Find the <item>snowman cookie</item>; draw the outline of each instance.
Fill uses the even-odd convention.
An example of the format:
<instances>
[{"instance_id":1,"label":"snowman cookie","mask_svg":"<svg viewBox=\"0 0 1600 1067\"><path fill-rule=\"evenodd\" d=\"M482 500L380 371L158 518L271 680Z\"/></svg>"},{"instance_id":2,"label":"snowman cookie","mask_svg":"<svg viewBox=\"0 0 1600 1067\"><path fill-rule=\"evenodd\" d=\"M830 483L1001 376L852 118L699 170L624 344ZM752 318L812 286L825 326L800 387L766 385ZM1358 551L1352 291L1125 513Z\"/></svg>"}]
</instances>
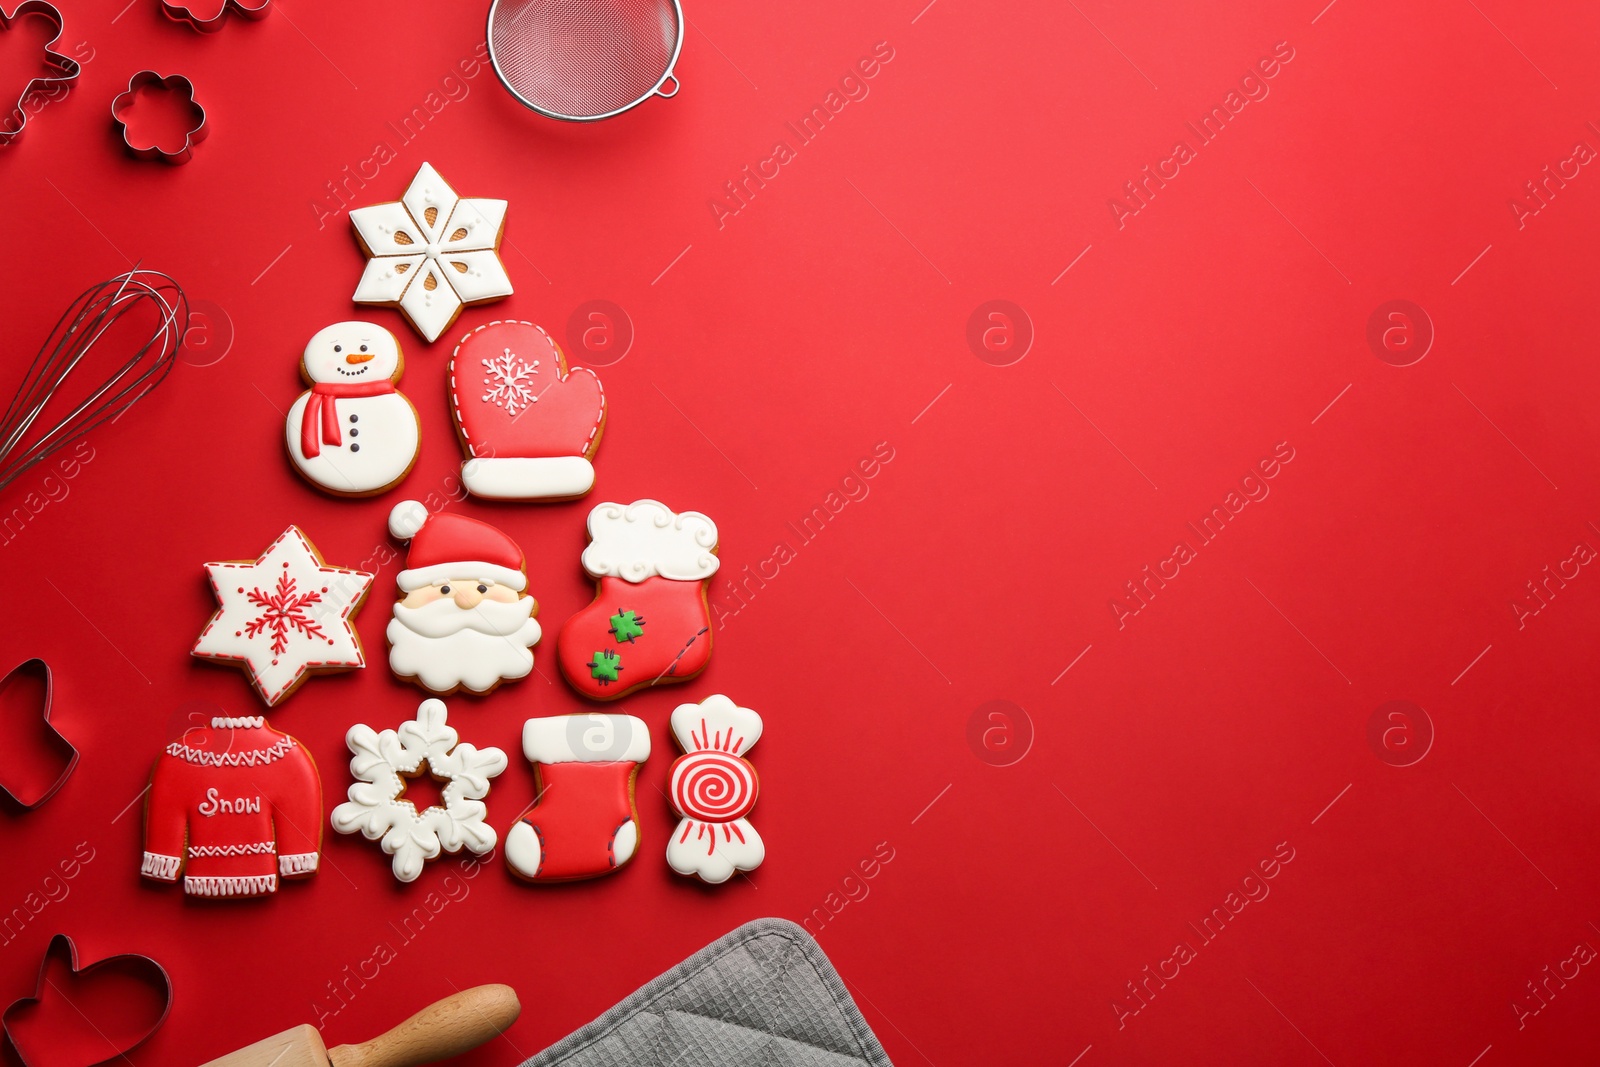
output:
<instances>
[{"instance_id":1,"label":"snowman cookie","mask_svg":"<svg viewBox=\"0 0 1600 1067\"><path fill-rule=\"evenodd\" d=\"M405 478L417 459L421 427L413 404L395 388L405 362L397 339L386 329L370 322L350 321L327 326L312 337L303 354L300 372L310 388L293 403L285 423L285 442L292 464L305 479L329 493L346 496L369 496L384 492Z\"/></svg>"}]
</instances>

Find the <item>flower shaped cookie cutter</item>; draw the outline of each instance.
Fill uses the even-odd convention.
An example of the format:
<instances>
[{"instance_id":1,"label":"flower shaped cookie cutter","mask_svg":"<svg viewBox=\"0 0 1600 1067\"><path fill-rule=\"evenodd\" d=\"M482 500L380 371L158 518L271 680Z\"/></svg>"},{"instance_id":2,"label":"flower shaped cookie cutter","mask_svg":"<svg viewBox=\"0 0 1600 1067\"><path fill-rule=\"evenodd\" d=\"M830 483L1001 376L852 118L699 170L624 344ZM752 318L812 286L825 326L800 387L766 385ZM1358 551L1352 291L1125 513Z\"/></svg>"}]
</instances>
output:
<instances>
[{"instance_id":1,"label":"flower shaped cookie cutter","mask_svg":"<svg viewBox=\"0 0 1600 1067\"><path fill-rule=\"evenodd\" d=\"M52 73L34 77L25 84L9 114L0 117L0 146L10 144L22 135L29 116L27 105L30 98L59 86L65 87L78 78L83 69L78 62L54 49L64 33L65 22L59 10L45 0L25 0L8 16L0 3L0 32L10 31L19 20L31 16L41 16L55 26L55 32L44 48L43 66Z\"/></svg>"},{"instance_id":2,"label":"flower shaped cookie cutter","mask_svg":"<svg viewBox=\"0 0 1600 1067\"><path fill-rule=\"evenodd\" d=\"M255 20L263 19L268 13L271 0L161 0L161 9L169 19L188 25L197 32L210 33L221 29L225 18L230 9L245 18Z\"/></svg>"},{"instance_id":3,"label":"flower shaped cookie cutter","mask_svg":"<svg viewBox=\"0 0 1600 1067\"><path fill-rule=\"evenodd\" d=\"M53 782L32 796L19 795L19 791L6 783L4 774L0 774L0 790L26 812L38 807L54 796L74 771L79 761L79 751L50 723L53 695L53 675L47 663L42 659L34 658L17 665L0 678L0 690L4 689L14 680L27 675L33 675L42 679L44 692L39 714L46 734L46 743L60 755L62 767Z\"/></svg>"},{"instance_id":4,"label":"flower shaped cookie cutter","mask_svg":"<svg viewBox=\"0 0 1600 1067\"><path fill-rule=\"evenodd\" d=\"M152 70L141 70L130 77L128 89L114 98L111 109L113 121L128 152L136 158L147 161L158 159L170 165L180 165L191 161L195 146L205 139L209 132L205 110L196 100L192 80L182 75L162 76ZM156 90L169 94L179 92L185 95L191 124L180 147L170 147L157 137L147 139L144 134L134 132L128 120L143 94Z\"/></svg>"}]
</instances>

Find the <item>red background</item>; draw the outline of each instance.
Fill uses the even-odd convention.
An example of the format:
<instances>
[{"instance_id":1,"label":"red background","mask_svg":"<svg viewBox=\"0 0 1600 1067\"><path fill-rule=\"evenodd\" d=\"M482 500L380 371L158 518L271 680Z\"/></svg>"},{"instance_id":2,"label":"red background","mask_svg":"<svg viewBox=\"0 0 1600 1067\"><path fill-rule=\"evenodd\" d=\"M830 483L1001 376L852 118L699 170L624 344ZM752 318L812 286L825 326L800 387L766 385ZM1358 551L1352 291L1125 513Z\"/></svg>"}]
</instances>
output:
<instances>
[{"instance_id":1,"label":"red background","mask_svg":"<svg viewBox=\"0 0 1600 1067\"><path fill-rule=\"evenodd\" d=\"M51 104L1 157L8 388L71 296L139 259L223 312L194 336L190 360L129 416L89 437L94 457L3 546L7 661L45 655L57 672L56 720L83 762L60 795L3 823L5 909L17 907L80 841L96 856L0 956L0 993L30 991L51 933L69 932L86 959L143 951L173 975L176 999L166 1025L131 1063L189 1064L309 1020L328 985L459 865L436 863L414 886L396 884L377 845L329 833L324 870L270 900L215 906L140 883L138 805L151 763L193 700L260 710L243 677L187 655L212 606L200 564L262 551L288 522L300 524L330 561L355 566L386 544L383 520L395 500L443 490L457 465L443 370L454 338L494 316L543 322L562 340L580 303L605 298L626 309L637 337L625 360L602 369L611 413L591 501L552 506L451 506L498 523L521 541L546 627L541 673L485 700L451 700L466 740L513 754L489 813L500 832L533 796L517 740L522 719L580 709L550 668L549 640L591 587L578 565L588 504L653 496L718 521L724 575L734 578L788 541L795 557L724 623L708 673L623 702L652 725L656 754L640 774L644 844L637 863L593 884L529 887L496 860L328 1022L329 1042L353 1041L427 1000L484 980L516 985L521 1021L463 1063L513 1065L593 1016L683 956L749 918L829 916L811 924L896 1063L1578 1063L1600 1040L1600 978L1586 968L1520 1022L1512 1002L1599 930L1594 639L1600 580L1584 568L1536 616L1510 605L1580 543L1600 547L1592 321L1599 181L1586 166L1534 216L1508 204L1579 141L1600 147L1588 4L693 4L674 99L589 128L541 119L515 105L489 70L401 144L395 124L471 57L483 38L481 4L286 1L206 38L160 18L153 2L65 0L66 43L88 43L85 75L65 102ZM510 199L504 259L518 291L426 346L395 313L350 302L363 258L324 185L389 141L398 157L350 198L354 205L397 199L424 160L466 194ZM395 330L409 357L401 388L418 404L424 453L408 481L384 498L356 503L304 486L283 457L281 413L299 392L296 361L322 325L367 316ZM710 890L674 877L662 861L669 716L675 704L724 691L767 717L753 757L766 787L754 815L770 857L753 877ZM313 681L270 716L309 745L331 810L348 785L344 731L357 721L390 727L413 714L420 691L393 680L382 661L395 562L359 618L369 670ZM136 69L191 75L213 123L190 166L138 163L122 154L108 102ZM1135 616L1109 606L1284 441L1295 458ZM886 41L894 58L735 215L709 204ZM1421 362L1395 367L1365 340L1373 309L1393 298L1420 305L1437 332ZM1017 304L1036 335L1020 362L995 366L966 340L973 309L993 298ZM1185 121L1197 121L1282 41L1294 54L1213 143L1197 148ZM1198 155L1120 228L1107 202L1181 138ZM1202 947L1191 929L1285 842L1271 890ZM894 451L810 544L786 525L825 505L879 441ZM1136 1015L1116 999L1185 939L1199 949ZM1371 743L1368 722L1382 703L1426 709ZM36 470L3 494L7 514L50 489ZM843 883L882 841L894 856L873 879ZM1007 699L1025 710L968 725L980 705Z\"/></svg>"}]
</instances>

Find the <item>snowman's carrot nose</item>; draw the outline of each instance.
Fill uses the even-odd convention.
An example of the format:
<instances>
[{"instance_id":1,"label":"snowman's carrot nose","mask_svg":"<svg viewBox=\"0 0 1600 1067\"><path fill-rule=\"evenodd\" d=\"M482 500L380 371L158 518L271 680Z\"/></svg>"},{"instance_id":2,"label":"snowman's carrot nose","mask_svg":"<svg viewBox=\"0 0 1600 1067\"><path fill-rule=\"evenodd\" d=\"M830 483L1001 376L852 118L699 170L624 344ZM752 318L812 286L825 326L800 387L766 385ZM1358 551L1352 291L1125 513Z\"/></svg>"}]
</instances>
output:
<instances>
[{"instance_id":1,"label":"snowman's carrot nose","mask_svg":"<svg viewBox=\"0 0 1600 1067\"><path fill-rule=\"evenodd\" d=\"M369 361L374 358L374 354L370 353L350 353L345 358L347 363L353 365L358 365Z\"/></svg>"}]
</instances>

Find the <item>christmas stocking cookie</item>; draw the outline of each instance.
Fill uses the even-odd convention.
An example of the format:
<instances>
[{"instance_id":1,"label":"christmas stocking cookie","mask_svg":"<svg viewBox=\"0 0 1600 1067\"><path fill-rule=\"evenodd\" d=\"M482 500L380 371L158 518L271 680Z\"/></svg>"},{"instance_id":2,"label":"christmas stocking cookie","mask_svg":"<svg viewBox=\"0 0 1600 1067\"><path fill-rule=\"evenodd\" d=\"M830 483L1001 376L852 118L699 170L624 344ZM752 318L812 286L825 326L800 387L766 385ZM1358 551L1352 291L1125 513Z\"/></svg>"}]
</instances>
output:
<instances>
[{"instance_id":1,"label":"christmas stocking cookie","mask_svg":"<svg viewBox=\"0 0 1600 1067\"><path fill-rule=\"evenodd\" d=\"M528 719L523 730L524 755L535 765L538 803L509 830L504 847L508 864L517 876L536 882L570 881L607 874L626 863L636 853L639 841L639 824L634 789L638 767L651 754L647 724L632 715L589 714Z\"/></svg>"},{"instance_id":2,"label":"christmas stocking cookie","mask_svg":"<svg viewBox=\"0 0 1600 1067\"><path fill-rule=\"evenodd\" d=\"M680 704L671 715L671 729L684 754L675 761L670 772L669 801L682 818L667 845L667 862L676 871L717 885L728 880L735 871L753 871L765 858L764 842L747 818L759 795L759 779L752 765L742 758L761 736L763 724L759 713L737 706L725 695L712 695L699 704Z\"/></svg>"},{"instance_id":3,"label":"christmas stocking cookie","mask_svg":"<svg viewBox=\"0 0 1600 1067\"><path fill-rule=\"evenodd\" d=\"M543 329L529 322L495 321L475 329L454 349L449 366L451 405L458 433L467 456L461 475L466 488L476 496L497 499L554 501L579 498L589 492L595 479L591 461L598 448L606 419L605 397L598 377L584 368L567 369L561 350Z\"/></svg>"},{"instance_id":4,"label":"christmas stocking cookie","mask_svg":"<svg viewBox=\"0 0 1600 1067\"><path fill-rule=\"evenodd\" d=\"M582 555L583 567L597 583L595 600L568 620L558 636L557 656L563 675L579 693L597 700L614 700L646 686L691 680L707 666L712 650L711 618L705 597L705 584L717 570L718 532L711 519L697 512L675 513L657 501L645 499L626 505L605 502L592 510L587 523L591 542Z\"/></svg>"}]
</instances>

